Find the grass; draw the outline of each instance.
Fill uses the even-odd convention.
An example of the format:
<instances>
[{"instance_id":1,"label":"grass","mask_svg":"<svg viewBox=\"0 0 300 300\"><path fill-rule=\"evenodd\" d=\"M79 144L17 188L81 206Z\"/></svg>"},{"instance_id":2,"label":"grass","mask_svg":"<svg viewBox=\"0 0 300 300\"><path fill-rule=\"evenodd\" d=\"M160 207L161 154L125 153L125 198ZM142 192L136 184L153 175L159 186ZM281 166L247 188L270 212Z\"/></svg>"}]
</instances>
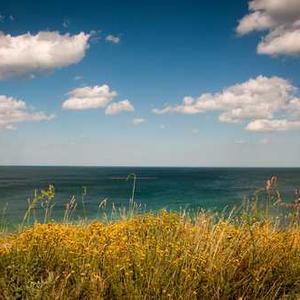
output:
<instances>
[{"instance_id":1,"label":"grass","mask_svg":"<svg viewBox=\"0 0 300 300\"><path fill-rule=\"evenodd\" d=\"M74 201L67 208L66 218L60 223L51 222L50 216L54 193L53 187L36 194L38 200L29 203L29 209L22 225L14 233L3 232L0 239L0 299L283 299L298 299L300 294L300 231L297 198L292 202L285 202L276 188L276 179L272 179L266 186L255 194L239 212L226 217L205 212L194 213L193 218L186 213L166 212L139 214L136 205L124 214L123 210L118 219L114 217L104 222L88 222L85 218L82 222L72 223L69 217L75 207ZM44 223L26 224L33 208L42 201L45 212ZM280 218L269 211L274 204L280 206L293 205L290 211ZM130 201L133 202L134 192Z\"/></svg>"}]
</instances>

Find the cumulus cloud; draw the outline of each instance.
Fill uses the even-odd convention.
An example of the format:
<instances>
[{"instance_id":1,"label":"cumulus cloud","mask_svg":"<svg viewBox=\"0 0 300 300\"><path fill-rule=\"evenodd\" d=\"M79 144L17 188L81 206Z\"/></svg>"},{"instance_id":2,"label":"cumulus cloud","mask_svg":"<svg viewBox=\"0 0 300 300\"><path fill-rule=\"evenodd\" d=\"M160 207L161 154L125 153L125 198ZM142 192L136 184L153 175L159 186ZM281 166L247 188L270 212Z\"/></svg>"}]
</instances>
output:
<instances>
[{"instance_id":1,"label":"cumulus cloud","mask_svg":"<svg viewBox=\"0 0 300 300\"><path fill-rule=\"evenodd\" d=\"M257 52L261 54L278 55L282 54L293 55L300 55L300 27L296 29L290 28L279 28L274 30L265 37L259 44L257 48Z\"/></svg>"},{"instance_id":2,"label":"cumulus cloud","mask_svg":"<svg viewBox=\"0 0 300 300\"><path fill-rule=\"evenodd\" d=\"M146 120L143 118L136 118L132 119L132 124L136 126L137 126L145 122Z\"/></svg>"},{"instance_id":3,"label":"cumulus cloud","mask_svg":"<svg viewBox=\"0 0 300 300\"><path fill-rule=\"evenodd\" d=\"M292 99L289 103L288 108L290 114L297 118L298 116L300 119L300 98L296 98Z\"/></svg>"},{"instance_id":4,"label":"cumulus cloud","mask_svg":"<svg viewBox=\"0 0 300 300\"><path fill-rule=\"evenodd\" d=\"M106 41L111 43L116 44L120 43L121 39L120 41L120 37L116 36L109 34L111 35L107 35L105 39Z\"/></svg>"},{"instance_id":5,"label":"cumulus cloud","mask_svg":"<svg viewBox=\"0 0 300 300\"><path fill-rule=\"evenodd\" d=\"M105 114L110 115L115 115L120 113L124 111L130 112L134 111L134 107L133 106L130 102L129 100L123 100L123 101L112 103L106 108L105 113Z\"/></svg>"},{"instance_id":6,"label":"cumulus cloud","mask_svg":"<svg viewBox=\"0 0 300 300\"><path fill-rule=\"evenodd\" d=\"M268 29L272 27L273 25L273 21L269 16L258 11L259 12L254 12L251 14L247 15L242 19L241 19L237 28L237 32L242 35L246 34L252 31L259 31Z\"/></svg>"},{"instance_id":7,"label":"cumulus cloud","mask_svg":"<svg viewBox=\"0 0 300 300\"><path fill-rule=\"evenodd\" d=\"M101 86L96 85L92 87L88 86L80 88L76 88L68 93L69 98L63 102L62 107L66 110L85 110L90 109L103 108L107 106L111 102L113 98L117 96L117 92L111 91L108 85L105 84Z\"/></svg>"},{"instance_id":8,"label":"cumulus cloud","mask_svg":"<svg viewBox=\"0 0 300 300\"><path fill-rule=\"evenodd\" d=\"M48 115L43 112L36 112L29 110L25 102L14 98L3 95L0 95L0 129L15 129L16 123L27 122L32 122L45 121L53 119L55 115Z\"/></svg>"},{"instance_id":9,"label":"cumulus cloud","mask_svg":"<svg viewBox=\"0 0 300 300\"><path fill-rule=\"evenodd\" d=\"M105 85L88 86L74 89L68 93L68 97L62 104L62 108L65 110L87 110L92 109L105 108L105 114L110 115L115 115L120 113L124 111L130 112L134 111L134 106L127 99L122 101L116 102L112 102L114 98L118 95L116 91L111 90L107 84L103 84Z\"/></svg>"},{"instance_id":10,"label":"cumulus cloud","mask_svg":"<svg viewBox=\"0 0 300 300\"><path fill-rule=\"evenodd\" d=\"M244 35L253 31L266 31L267 33L258 45L257 50L259 54L275 55L300 55L300 0L287 0L283 1L273 0L253 0L249 2L249 14L245 16L240 20L236 30L239 35Z\"/></svg>"},{"instance_id":11,"label":"cumulus cloud","mask_svg":"<svg viewBox=\"0 0 300 300\"><path fill-rule=\"evenodd\" d=\"M296 121L283 119L276 119L268 120L264 119L262 120L255 120L249 123L246 128L248 131L261 132L283 131L285 131L291 129L300 129L300 121Z\"/></svg>"},{"instance_id":12,"label":"cumulus cloud","mask_svg":"<svg viewBox=\"0 0 300 300\"><path fill-rule=\"evenodd\" d=\"M219 121L224 122L233 123L250 122L246 129L252 131L271 131L280 130L280 126L288 129L297 128L295 121L287 121L287 124L283 122L272 122L278 113L283 113L291 116L292 114L297 115L297 111L300 115L300 99L295 96L297 89L288 80L278 77L271 77L259 76L242 83L233 85L217 93L206 93L201 95L197 98L189 97L184 97L182 103L177 105L169 105L159 109L156 108L152 111L157 114L161 114L173 112L187 114L191 114L202 113L211 111L215 111L219 112Z\"/></svg>"},{"instance_id":13,"label":"cumulus cloud","mask_svg":"<svg viewBox=\"0 0 300 300\"><path fill-rule=\"evenodd\" d=\"M0 80L12 76L21 75L60 68L77 63L84 57L89 46L88 42L90 35L82 32L75 35L65 34L61 34L58 32L47 32L46 31L35 34L28 33L23 35L13 36L9 34L6 35L0 32Z\"/></svg>"}]
</instances>

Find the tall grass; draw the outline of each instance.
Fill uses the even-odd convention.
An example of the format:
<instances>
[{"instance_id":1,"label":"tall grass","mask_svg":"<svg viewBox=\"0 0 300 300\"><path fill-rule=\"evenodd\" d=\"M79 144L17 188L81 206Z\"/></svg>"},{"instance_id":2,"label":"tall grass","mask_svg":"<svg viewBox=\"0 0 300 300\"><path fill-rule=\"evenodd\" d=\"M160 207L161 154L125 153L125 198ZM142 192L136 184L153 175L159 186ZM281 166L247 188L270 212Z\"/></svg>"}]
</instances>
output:
<instances>
[{"instance_id":1,"label":"tall grass","mask_svg":"<svg viewBox=\"0 0 300 300\"><path fill-rule=\"evenodd\" d=\"M139 206L135 205L128 210L118 210L119 217L108 218L106 222L89 222L85 220L79 223L70 223L72 212L75 208L74 200L66 209L68 213L63 223L49 222L49 213L52 203L52 194L46 189L36 201L42 201L45 212L44 224L38 223L26 226L28 220L23 221L24 226L14 233L1 234L0 243L0 299L282 299L298 299L300 294L300 232L297 203L297 198L292 202L285 202L276 187L276 177L249 199L243 208L225 217L204 212L200 212L193 214L162 211L158 213L139 213ZM271 212L272 207L284 204L294 205L285 216L283 221ZM106 205L101 202L101 209Z\"/></svg>"}]
</instances>

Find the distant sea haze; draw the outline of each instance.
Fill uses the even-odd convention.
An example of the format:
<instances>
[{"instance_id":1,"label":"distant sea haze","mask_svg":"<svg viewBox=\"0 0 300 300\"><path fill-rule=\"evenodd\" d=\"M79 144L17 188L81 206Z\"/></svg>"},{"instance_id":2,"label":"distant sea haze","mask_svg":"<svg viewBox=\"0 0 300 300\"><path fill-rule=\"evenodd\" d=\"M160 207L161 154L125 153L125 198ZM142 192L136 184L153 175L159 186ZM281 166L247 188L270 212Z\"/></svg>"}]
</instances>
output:
<instances>
[{"instance_id":1,"label":"distant sea haze","mask_svg":"<svg viewBox=\"0 0 300 300\"><path fill-rule=\"evenodd\" d=\"M272 176L279 176L279 186L283 194L291 197L296 188L300 188L300 168L189 168L123 167L27 167L1 166L0 171L0 210L6 208L6 214L9 219L17 221L21 220L26 208L28 198L32 197L35 189L44 189L50 184L54 184L56 191L56 200L54 214L61 216L70 197L75 196L80 204L83 189L86 190L86 202L87 216L95 219L98 205L104 198L109 203L114 203L116 207L128 204L132 191L133 178L126 180L128 175L133 173L137 175L135 201L144 205L146 209L155 211L164 208L173 210L186 209L196 209L200 208L221 210L240 205L245 197L251 195L259 188L264 186L267 179Z\"/></svg>"}]
</instances>

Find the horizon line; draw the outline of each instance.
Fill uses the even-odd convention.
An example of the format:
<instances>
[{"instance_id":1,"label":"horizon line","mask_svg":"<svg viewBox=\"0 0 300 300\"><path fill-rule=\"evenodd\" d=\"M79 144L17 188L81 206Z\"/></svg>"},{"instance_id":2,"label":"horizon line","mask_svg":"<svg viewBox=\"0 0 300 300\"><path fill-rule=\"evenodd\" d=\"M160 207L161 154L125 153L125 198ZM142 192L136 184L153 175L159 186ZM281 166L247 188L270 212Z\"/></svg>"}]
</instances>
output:
<instances>
[{"instance_id":1,"label":"horizon line","mask_svg":"<svg viewBox=\"0 0 300 300\"><path fill-rule=\"evenodd\" d=\"M294 169L299 169L300 167L300 166L190 166L178 165L180 166L172 165L145 165L141 166L137 165L62 165L53 165L31 164L20 164L22 165L14 164L5 164L1 165L0 163L0 167L52 167L81 168L79 167L84 168L84 167L89 168L188 168L195 169L199 168L224 169L242 169L240 168L249 169L287 169L285 168Z\"/></svg>"}]
</instances>

